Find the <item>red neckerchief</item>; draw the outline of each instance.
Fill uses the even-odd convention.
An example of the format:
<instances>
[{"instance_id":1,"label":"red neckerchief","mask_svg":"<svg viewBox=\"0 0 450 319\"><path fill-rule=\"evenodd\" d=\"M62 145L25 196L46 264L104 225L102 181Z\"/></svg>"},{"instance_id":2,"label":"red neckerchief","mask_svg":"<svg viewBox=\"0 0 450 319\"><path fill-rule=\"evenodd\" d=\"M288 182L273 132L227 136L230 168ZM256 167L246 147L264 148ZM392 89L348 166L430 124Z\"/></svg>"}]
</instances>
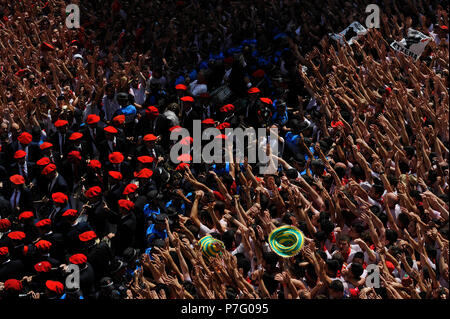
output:
<instances>
[{"instance_id":1,"label":"red neckerchief","mask_svg":"<svg viewBox=\"0 0 450 319\"><path fill-rule=\"evenodd\" d=\"M332 243L336 243L335 235L333 231L329 234L328 238Z\"/></svg>"},{"instance_id":2,"label":"red neckerchief","mask_svg":"<svg viewBox=\"0 0 450 319\"><path fill-rule=\"evenodd\" d=\"M367 265L366 261L365 263L364 261L362 267L363 265L363 269L366 269Z\"/></svg>"},{"instance_id":3,"label":"red neckerchief","mask_svg":"<svg viewBox=\"0 0 450 319\"><path fill-rule=\"evenodd\" d=\"M349 179L344 176L341 180L341 182L343 185L344 187L349 181Z\"/></svg>"},{"instance_id":4,"label":"red neckerchief","mask_svg":"<svg viewBox=\"0 0 450 319\"><path fill-rule=\"evenodd\" d=\"M347 252L342 254L344 258L344 261L347 261L349 256L351 252L351 248L350 246Z\"/></svg>"}]
</instances>

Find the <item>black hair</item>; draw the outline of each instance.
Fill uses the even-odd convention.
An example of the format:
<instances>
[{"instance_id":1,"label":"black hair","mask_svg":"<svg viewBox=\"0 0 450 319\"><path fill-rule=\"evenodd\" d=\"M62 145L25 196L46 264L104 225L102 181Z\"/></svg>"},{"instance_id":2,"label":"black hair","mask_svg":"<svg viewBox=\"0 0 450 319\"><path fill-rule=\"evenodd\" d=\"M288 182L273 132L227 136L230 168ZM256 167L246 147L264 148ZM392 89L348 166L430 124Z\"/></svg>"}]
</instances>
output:
<instances>
[{"instance_id":1,"label":"black hair","mask_svg":"<svg viewBox=\"0 0 450 319\"><path fill-rule=\"evenodd\" d=\"M350 269L351 272L356 279L359 279L362 274L363 274L364 270L363 266L359 263L352 263Z\"/></svg>"},{"instance_id":2,"label":"black hair","mask_svg":"<svg viewBox=\"0 0 450 319\"><path fill-rule=\"evenodd\" d=\"M344 287L342 282L343 281L335 279L337 280L333 280L329 285L329 288L334 291L337 292L344 292Z\"/></svg>"},{"instance_id":3,"label":"black hair","mask_svg":"<svg viewBox=\"0 0 450 319\"><path fill-rule=\"evenodd\" d=\"M225 246L226 249L228 250L232 249L234 241L235 241L235 232L232 230L228 230L222 234L222 241L224 242Z\"/></svg>"},{"instance_id":4,"label":"black hair","mask_svg":"<svg viewBox=\"0 0 450 319\"><path fill-rule=\"evenodd\" d=\"M394 244L397 240L398 239L398 235L394 230L390 229L386 229L385 233L385 237L387 241L388 239L389 245L390 245Z\"/></svg>"}]
</instances>

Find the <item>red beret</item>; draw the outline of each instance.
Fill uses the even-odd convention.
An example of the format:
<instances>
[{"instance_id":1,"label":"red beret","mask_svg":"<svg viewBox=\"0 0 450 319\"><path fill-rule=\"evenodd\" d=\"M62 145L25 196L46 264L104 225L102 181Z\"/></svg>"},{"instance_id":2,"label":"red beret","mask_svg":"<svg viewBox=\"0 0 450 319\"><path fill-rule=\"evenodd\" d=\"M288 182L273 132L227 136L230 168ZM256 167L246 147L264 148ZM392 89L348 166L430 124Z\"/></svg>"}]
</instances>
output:
<instances>
[{"instance_id":1,"label":"red beret","mask_svg":"<svg viewBox=\"0 0 450 319\"><path fill-rule=\"evenodd\" d=\"M39 228L47 225L51 225L51 220L47 218L48 219L43 219L39 221L34 225Z\"/></svg>"},{"instance_id":2,"label":"red beret","mask_svg":"<svg viewBox=\"0 0 450 319\"><path fill-rule=\"evenodd\" d=\"M220 139L227 140L228 138L226 135L222 134L216 136L213 138L218 139Z\"/></svg>"},{"instance_id":3,"label":"red beret","mask_svg":"<svg viewBox=\"0 0 450 319\"><path fill-rule=\"evenodd\" d=\"M32 136L31 134L27 132L24 132L20 134L17 139L18 139L19 142L26 145L30 143L32 140Z\"/></svg>"},{"instance_id":4,"label":"red beret","mask_svg":"<svg viewBox=\"0 0 450 319\"><path fill-rule=\"evenodd\" d=\"M81 161L82 157L81 158L81 153L78 151L74 150L68 153L68 160L72 161L76 160Z\"/></svg>"},{"instance_id":5,"label":"red beret","mask_svg":"<svg viewBox=\"0 0 450 319\"><path fill-rule=\"evenodd\" d=\"M94 114L91 114L87 116L86 120L87 124L94 124L99 122L100 121L100 117L98 115Z\"/></svg>"},{"instance_id":6,"label":"red beret","mask_svg":"<svg viewBox=\"0 0 450 319\"><path fill-rule=\"evenodd\" d=\"M58 294L62 294L64 290L64 285L60 282L59 281L47 280L45 284L47 288L48 289L53 292L57 293Z\"/></svg>"},{"instance_id":7,"label":"red beret","mask_svg":"<svg viewBox=\"0 0 450 319\"><path fill-rule=\"evenodd\" d=\"M386 265L388 269L390 272L391 274L395 269L395 268L394 264L390 261L386 261Z\"/></svg>"},{"instance_id":8,"label":"red beret","mask_svg":"<svg viewBox=\"0 0 450 319\"><path fill-rule=\"evenodd\" d=\"M189 145L193 143L193 138L189 136L185 137L180 141L181 146L182 145Z\"/></svg>"},{"instance_id":9,"label":"red beret","mask_svg":"<svg viewBox=\"0 0 450 319\"><path fill-rule=\"evenodd\" d=\"M252 73L252 75L253 77L260 78L264 77L265 73L264 70L260 69L257 70Z\"/></svg>"},{"instance_id":10,"label":"red beret","mask_svg":"<svg viewBox=\"0 0 450 319\"><path fill-rule=\"evenodd\" d=\"M134 175L135 177L140 178L149 178L153 175L153 171L147 168L143 168L138 172L136 173L135 171Z\"/></svg>"},{"instance_id":11,"label":"red beret","mask_svg":"<svg viewBox=\"0 0 450 319\"><path fill-rule=\"evenodd\" d=\"M83 134L79 132L74 132L74 134L73 132L69 138L69 140L74 141L79 139L83 137Z\"/></svg>"},{"instance_id":12,"label":"red beret","mask_svg":"<svg viewBox=\"0 0 450 319\"><path fill-rule=\"evenodd\" d=\"M7 230L11 227L11 223L9 219L3 218L5 219L0 219L0 231L5 232Z\"/></svg>"},{"instance_id":13,"label":"red beret","mask_svg":"<svg viewBox=\"0 0 450 319\"><path fill-rule=\"evenodd\" d=\"M154 106L149 106L146 110L146 114L149 115L158 116L159 114L159 109Z\"/></svg>"},{"instance_id":14,"label":"red beret","mask_svg":"<svg viewBox=\"0 0 450 319\"><path fill-rule=\"evenodd\" d=\"M109 172L109 176L110 176L114 179L118 180L122 180L123 177L121 173L117 171L109 171L108 174Z\"/></svg>"},{"instance_id":15,"label":"red beret","mask_svg":"<svg viewBox=\"0 0 450 319\"><path fill-rule=\"evenodd\" d=\"M88 165L89 167L93 169L97 168L101 168L101 162L97 160L93 159L92 161L91 159Z\"/></svg>"},{"instance_id":16,"label":"red beret","mask_svg":"<svg viewBox=\"0 0 450 319\"><path fill-rule=\"evenodd\" d=\"M23 240L26 236L26 234L24 232L20 231L13 231L7 234L8 237L13 240Z\"/></svg>"},{"instance_id":17,"label":"red beret","mask_svg":"<svg viewBox=\"0 0 450 319\"><path fill-rule=\"evenodd\" d=\"M194 102L194 101L193 97L189 96L185 96L181 98L181 101L186 102Z\"/></svg>"},{"instance_id":18,"label":"red beret","mask_svg":"<svg viewBox=\"0 0 450 319\"><path fill-rule=\"evenodd\" d=\"M46 166L45 167L42 171L43 176L44 175L47 175L52 172L56 170L56 165L52 163L51 163Z\"/></svg>"},{"instance_id":19,"label":"red beret","mask_svg":"<svg viewBox=\"0 0 450 319\"><path fill-rule=\"evenodd\" d=\"M64 204L67 200L68 202L68 196L65 194L61 192L57 192L52 194L52 200L56 203Z\"/></svg>"},{"instance_id":20,"label":"red beret","mask_svg":"<svg viewBox=\"0 0 450 319\"><path fill-rule=\"evenodd\" d=\"M123 162L124 158L124 155L120 152L112 152L108 157L110 162L114 164L118 164Z\"/></svg>"},{"instance_id":21,"label":"red beret","mask_svg":"<svg viewBox=\"0 0 450 319\"><path fill-rule=\"evenodd\" d=\"M151 163L154 161L154 157L148 156L141 156L137 157L138 158L136 159L140 162L144 164Z\"/></svg>"},{"instance_id":22,"label":"red beret","mask_svg":"<svg viewBox=\"0 0 450 319\"><path fill-rule=\"evenodd\" d=\"M16 151L14 155L14 159L18 159L23 158L25 157L27 153L26 152L22 150L17 150L19 151Z\"/></svg>"},{"instance_id":23,"label":"red beret","mask_svg":"<svg viewBox=\"0 0 450 319\"><path fill-rule=\"evenodd\" d=\"M220 107L220 112L231 112L235 110L235 108L233 104L226 104L228 105L224 105L221 109Z\"/></svg>"},{"instance_id":24,"label":"red beret","mask_svg":"<svg viewBox=\"0 0 450 319\"><path fill-rule=\"evenodd\" d=\"M39 240L35 245L37 249L45 251L47 251L51 248L52 244L52 243L46 240Z\"/></svg>"},{"instance_id":25,"label":"red beret","mask_svg":"<svg viewBox=\"0 0 450 319\"><path fill-rule=\"evenodd\" d=\"M97 196L101 194L102 190L99 186L94 186L85 191L85 196L90 199Z\"/></svg>"},{"instance_id":26,"label":"red beret","mask_svg":"<svg viewBox=\"0 0 450 319\"><path fill-rule=\"evenodd\" d=\"M443 25L439 27L443 30L448 30L448 26L444 25Z\"/></svg>"},{"instance_id":27,"label":"red beret","mask_svg":"<svg viewBox=\"0 0 450 319\"><path fill-rule=\"evenodd\" d=\"M188 163L180 163L180 165L179 163L175 169L177 171L181 171L190 166Z\"/></svg>"},{"instance_id":28,"label":"red beret","mask_svg":"<svg viewBox=\"0 0 450 319\"><path fill-rule=\"evenodd\" d=\"M147 142L149 141L153 141L157 140L157 137L155 135L151 134L146 134L143 138L143 140Z\"/></svg>"},{"instance_id":29,"label":"red beret","mask_svg":"<svg viewBox=\"0 0 450 319\"><path fill-rule=\"evenodd\" d=\"M23 176L16 174L17 175L13 175L10 177L10 181L14 184L17 185L21 185L25 183L25 180Z\"/></svg>"},{"instance_id":30,"label":"red beret","mask_svg":"<svg viewBox=\"0 0 450 319\"><path fill-rule=\"evenodd\" d=\"M51 51L55 50L55 47L52 45L46 42L42 42L40 46L40 49L44 51Z\"/></svg>"},{"instance_id":31,"label":"red beret","mask_svg":"<svg viewBox=\"0 0 450 319\"><path fill-rule=\"evenodd\" d=\"M21 291L23 287L22 282L16 279L9 279L4 282L4 289L6 290Z\"/></svg>"},{"instance_id":32,"label":"red beret","mask_svg":"<svg viewBox=\"0 0 450 319\"><path fill-rule=\"evenodd\" d=\"M200 123L210 125L214 125L215 123L214 119L209 118L204 120Z\"/></svg>"},{"instance_id":33,"label":"red beret","mask_svg":"<svg viewBox=\"0 0 450 319\"><path fill-rule=\"evenodd\" d=\"M118 130L112 126L106 126L104 129L104 131L111 134L115 134L118 133Z\"/></svg>"},{"instance_id":34,"label":"red beret","mask_svg":"<svg viewBox=\"0 0 450 319\"><path fill-rule=\"evenodd\" d=\"M334 128L340 126L344 127L344 125L342 121L331 121L331 126Z\"/></svg>"},{"instance_id":35,"label":"red beret","mask_svg":"<svg viewBox=\"0 0 450 319\"><path fill-rule=\"evenodd\" d=\"M43 157L37 161L36 164L40 166L44 166L49 164L50 163L50 159L47 157Z\"/></svg>"},{"instance_id":36,"label":"red beret","mask_svg":"<svg viewBox=\"0 0 450 319\"><path fill-rule=\"evenodd\" d=\"M62 126L68 125L68 121L66 120L64 120L58 119L54 124L55 127L59 128L60 127L64 127Z\"/></svg>"},{"instance_id":37,"label":"red beret","mask_svg":"<svg viewBox=\"0 0 450 319\"><path fill-rule=\"evenodd\" d=\"M136 184L132 183L129 184L124 188L123 195L127 195L131 193L133 193L137 190L138 186Z\"/></svg>"},{"instance_id":38,"label":"red beret","mask_svg":"<svg viewBox=\"0 0 450 319\"><path fill-rule=\"evenodd\" d=\"M122 114L120 115L115 116L112 120L115 125L122 125L125 121L125 115Z\"/></svg>"},{"instance_id":39,"label":"red beret","mask_svg":"<svg viewBox=\"0 0 450 319\"><path fill-rule=\"evenodd\" d=\"M178 156L177 160L181 162L188 162L192 161L192 156L189 154L180 154L182 155Z\"/></svg>"},{"instance_id":40,"label":"red beret","mask_svg":"<svg viewBox=\"0 0 450 319\"><path fill-rule=\"evenodd\" d=\"M29 211L25 211L21 213L18 218L19 218L19 221L25 219L33 218L34 216L33 212Z\"/></svg>"},{"instance_id":41,"label":"red beret","mask_svg":"<svg viewBox=\"0 0 450 319\"><path fill-rule=\"evenodd\" d=\"M187 89L186 85L182 84L179 84L175 86L175 89L178 90L185 90Z\"/></svg>"},{"instance_id":42,"label":"red beret","mask_svg":"<svg viewBox=\"0 0 450 319\"><path fill-rule=\"evenodd\" d=\"M93 239L97 238L97 236L95 232L93 231L88 231L81 233L79 236L79 240L83 242L89 241Z\"/></svg>"},{"instance_id":43,"label":"red beret","mask_svg":"<svg viewBox=\"0 0 450 319\"><path fill-rule=\"evenodd\" d=\"M261 97L260 100L264 103L268 104L272 104L273 103L271 99L263 97Z\"/></svg>"},{"instance_id":44,"label":"red beret","mask_svg":"<svg viewBox=\"0 0 450 319\"><path fill-rule=\"evenodd\" d=\"M128 211L134 208L134 206L135 206L133 202L125 199L121 199L119 200L118 201L118 205L123 208L127 210Z\"/></svg>"},{"instance_id":45,"label":"red beret","mask_svg":"<svg viewBox=\"0 0 450 319\"><path fill-rule=\"evenodd\" d=\"M177 125L178 126L174 126L170 128L169 129L170 132L175 131L175 132L179 131L183 129L182 127Z\"/></svg>"},{"instance_id":46,"label":"red beret","mask_svg":"<svg viewBox=\"0 0 450 319\"><path fill-rule=\"evenodd\" d=\"M8 247L4 246L5 247L0 247L0 256L4 256L8 254L9 252L9 251Z\"/></svg>"},{"instance_id":47,"label":"red beret","mask_svg":"<svg viewBox=\"0 0 450 319\"><path fill-rule=\"evenodd\" d=\"M87 257L83 254L80 253L72 255L69 259L70 263L78 265L85 264L87 261Z\"/></svg>"},{"instance_id":48,"label":"red beret","mask_svg":"<svg viewBox=\"0 0 450 319\"><path fill-rule=\"evenodd\" d=\"M40 145L40 149L42 150L46 150L45 149L53 147L53 144L48 142L44 142Z\"/></svg>"},{"instance_id":49,"label":"red beret","mask_svg":"<svg viewBox=\"0 0 450 319\"><path fill-rule=\"evenodd\" d=\"M250 94L260 93L260 92L259 88L255 87L251 88L248 90L249 95Z\"/></svg>"},{"instance_id":50,"label":"red beret","mask_svg":"<svg viewBox=\"0 0 450 319\"><path fill-rule=\"evenodd\" d=\"M64 217L76 217L78 215L78 211L75 209L68 209L61 215Z\"/></svg>"},{"instance_id":51,"label":"red beret","mask_svg":"<svg viewBox=\"0 0 450 319\"><path fill-rule=\"evenodd\" d=\"M226 128L230 128L231 127L230 123L226 122L225 122L223 123L222 123L215 127L218 128L216 129L222 130Z\"/></svg>"}]
</instances>

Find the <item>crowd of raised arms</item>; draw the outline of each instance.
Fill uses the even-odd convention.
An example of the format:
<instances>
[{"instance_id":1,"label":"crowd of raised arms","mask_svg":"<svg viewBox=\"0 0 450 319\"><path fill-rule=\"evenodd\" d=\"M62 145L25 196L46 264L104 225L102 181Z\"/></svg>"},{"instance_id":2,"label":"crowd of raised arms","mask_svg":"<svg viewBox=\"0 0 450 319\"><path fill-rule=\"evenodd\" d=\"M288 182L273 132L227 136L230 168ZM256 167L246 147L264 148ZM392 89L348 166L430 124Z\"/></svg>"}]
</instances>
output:
<instances>
[{"instance_id":1,"label":"crowd of raised arms","mask_svg":"<svg viewBox=\"0 0 450 319\"><path fill-rule=\"evenodd\" d=\"M0 299L385 299L448 299L449 275L449 187L448 2L436 0L372 0L380 9L379 28L370 28L352 44L335 40L328 35L341 32L355 21L365 25L367 0L301 1L297 0L265 1L166 1L128 0L70 1L0 0ZM265 128L276 135L276 148L267 138L261 146L272 163L278 163L274 174L261 174L261 164L236 160L234 148L225 149L232 159L211 164L191 162L193 139L171 140L171 132L184 128L192 132L195 120L200 120L202 128L215 127L222 133L217 137L226 140L226 128ZM293 225L304 234L303 248L297 255L285 259L272 250L267 237L282 225ZM411 27L431 39L417 60L391 48L390 43L404 39ZM223 243L219 253L211 257L204 254L198 242L207 234ZM66 6L71 3L80 8L80 28L68 28ZM181 154L181 164L171 160L170 151L175 142L190 146L190 152ZM79 268L79 287L69 284L74 264ZM365 278L377 274L373 285Z\"/></svg>"}]
</instances>

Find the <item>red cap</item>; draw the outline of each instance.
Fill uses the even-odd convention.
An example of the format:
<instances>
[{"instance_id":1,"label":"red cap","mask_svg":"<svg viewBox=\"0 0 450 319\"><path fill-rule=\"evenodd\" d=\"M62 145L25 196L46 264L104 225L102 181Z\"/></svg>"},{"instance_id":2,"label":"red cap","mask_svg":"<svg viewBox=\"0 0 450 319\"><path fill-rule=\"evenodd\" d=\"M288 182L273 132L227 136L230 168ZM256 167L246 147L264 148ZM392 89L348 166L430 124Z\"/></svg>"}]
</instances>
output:
<instances>
[{"instance_id":1,"label":"red cap","mask_svg":"<svg viewBox=\"0 0 450 319\"><path fill-rule=\"evenodd\" d=\"M40 149L43 150L53 147L53 144L48 142L44 142L40 145Z\"/></svg>"},{"instance_id":2,"label":"red cap","mask_svg":"<svg viewBox=\"0 0 450 319\"><path fill-rule=\"evenodd\" d=\"M45 167L42 171L43 176L44 175L47 175L56 170L56 165L52 163L51 163L46 166Z\"/></svg>"},{"instance_id":3,"label":"red cap","mask_svg":"<svg viewBox=\"0 0 450 319\"><path fill-rule=\"evenodd\" d=\"M185 96L181 98L181 101L186 102L194 102L194 101L193 97L189 96Z\"/></svg>"},{"instance_id":4,"label":"red cap","mask_svg":"<svg viewBox=\"0 0 450 319\"><path fill-rule=\"evenodd\" d=\"M261 97L260 100L264 103L268 104L272 104L273 103L271 99L263 97Z\"/></svg>"},{"instance_id":5,"label":"red cap","mask_svg":"<svg viewBox=\"0 0 450 319\"><path fill-rule=\"evenodd\" d=\"M136 158L138 159L137 160L142 163L145 164L152 163L154 160L154 158L150 156L140 156Z\"/></svg>"},{"instance_id":6,"label":"red cap","mask_svg":"<svg viewBox=\"0 0 450 319\"><path fill-rule=\"evenodd\" d=\"M136 173L135 171L134 175L135 177L140 178L149 178L153 175L153 171L147 168L143 168L138 172Z\"/></svg>"},{"instance_id":7,"label":"red cap","mask_svg":"<svg viewBox=\"0 0 450 319\"><path fill-rule=\"evenodd\" d=\"M5 247L0 247L0 256L4 256L8 254L9 252L9 251L8 247L4 246Z\"/></svg>"},{"instance_id":8,"label":"red cap","mask_svg":"<svg viewBox=\"0 0 450 319\"><path fill-rule=\"evenodd\" d=\"M73 132L69 138L69 140L74 141L79 139L83 137L83 134L79 132L74 132L74 134Z\"/></svg>"},{"instance_id":9,"label":"red cap","mask_svg":"<svg viewBox=\"0 0 450 319\"><path fill-rule=\"evenodd\" d=\"M112 152L108 157L110 162L114 164L118 164L122 163L124 159L124 155L120 152Z\"/></svg>"},{"instance_id":10,"label":"red cap","mask_svg":"<svg viewBox=\"0 0 450 319\"><path fill-rule=\"evenodd\" d=\"M80 265L85 264L87 262L87 258L84 254L78 253L73 255L69 258L69 262L73 264Z\"/></svg>"},{"instance_id":11,"label":"red cap","mask_svg":"<svg viewBox=\"0 0 450 319\"><path fill-rule=\"evenodd\" d=\"M23 158L25 157L27 153L26 152L22 150L17 150L19 151L16 151L14 155L14 159L18 159Z\"/></svg>"},{"instance_id":12,"label":"red cap","mask_svg":"<svg viewBox=\"0 0 450 319\"><path fill-rule=\"evenodd\" d=\"M123 195L127 195L131 193L133 193L137 190L138 186L136 184L132 183L129 184L124 188Z\"/></svg>"},{"instance_id":13,"label":"red cap","mask_svg":"<svg viewBox=\"0 0 450 319\"><path fill-rule=\"evenodd\" d=\"M88 231L81 233L79 236L79 240L83 242L86 242L91 240L97 238L97 236L95 232L93 231Z\"/></svg>"},{"instance_id":14,"label":"red cap","mask_svg":"<svg viewBox=\"0 0 450 319\"><path fill-rule=\"evenodd\" d=\"M10 180L13 184L18 185L23 185L25 182L25 180L23 176L16 174L17 175L12 175L10 178Z\"/></svg>"},{"instance_id":15,"label":"red cap","mask_svg":"<svg viewBox=\"0 0 450 319\"><path fill-rule=\"evenodd\" d=\"M159 109L154 106L149 106L148 108L147 106L146 113L147 115L158 116L159 114Z\"/></svg>"},{"instance_id":16,"label":"red cap","mask_svg":"<svg viewBox=\"0 0 450 319\"><path fill-rule=\"evenodd\" d=\"M117 201L120 208L121 207L127 210L128 211L134 208L135 206L133 202L125 199L121 199Z\"/></svg>"},{"instance_id":17,"label":"red cap","mask_svg":"<svg viewBox=\"0 0 450 319\"><path fill-rule=\"evenodd\" d=\"M177 160L181 162L188 162L192 161L192 156L189 154L181 154L181 155L177 157Z\"/></svg>"},{"instance_id":18,"label":"red cap","mask_svg":"<svg viewBox=\"0 0 450 319\"><path fill-rule=\"evenodd\" d=\"M46 240L39 240L35 245L35 247L39 250L43 251L47 251L51 249L52 243Z\"/></svg>"},{"instance_id":19,"label":"red cap","mask_svg":"<svg viewBox=\"0 0 450 319\"><path fill-rule=\"evenodd\" d=\"M185 137L180 141L181 146L182 145L189 145L193 143L193 138L189 136Z\"/></svg>"},{"instance_id":20,"label":"red cap","mask_svg":"<svg viewBox=\"0 0 450 319\"><path fill-rule=\"evenodd\" d=\"M65 194L61 192L57 192L52 194L52 200L56 203L64 204L67 200L68 202L68 196Z\"/></svg>"},{"instance_id":21,"label":"red cap","mask_svg":"<svg viewBox=\"0 0 450 319\"><path fill-rule=\"evenodd\" d=\"M143 137L143 141L147 142L149 141L153 141L157 140L157 137L155 135L151 134L147 134Z\"/></svg>"},{"instance_id":22,"label":"red cap","mask_svg":"<svg viewBox=\"0 0 450 319\"><path fill-rule=\"evenodd\" d=\"M91 114L87 116L86 120L87 124L94 124L99 122L100 121L100 117L98 115L94 114Z\"/></svg>"},{"instance_id":23,"label":"red cap","mask_svg":"<svg viewBox=\"0 0 450 319\"><path fill-rule=\"evenodd\" d=\"M19 218L19 221L25 219L33 218L34 216L33 212L29 211L25 211L21 213L18 218Z\"/></svg>"},{"instance_id":24,"label":"red cap","mask_svg":"<svg viewBox=\"0 0 450 319\"><path fill-rule=\"evenodd\" d=\"M19 142L25 145L28 145L32 140L32 136L31 134L27 132L24 132L20 134L17 139L18 139Z\"/></svg>"},{"instance_id":25,"label":"red cap","mask_svg":"<svg viewBox=\"0 0 450 319\"><path fill-rule=\"evenodd\" d=\"M98 168L100 169L101 167L101 162L97 160L93 159L92 161L91 159L88 165L88 167L89 167L93 169Z\"/></svg>"},{"instance_id":26,"label":"red cap","mask_svg":"<svg viewBox=\"0 0 450 319\"><path fill-rule=\"evenodd\" d=\"M3 218L5 219L0 219L0 231L4 232L8 230L11 227L11 223L9 219Z\"/></svg>"},{"instance_id":27,"label":"red cap","mask_svg":"<svg viewBox=\"0 0 450 319\"><path fill-rule=\"evenodd\" d=\"M68 125L68 121L66 120L64 120L58 119L54 124L55 127L59 128L60 127L64 127L62 126Z\"/></svg>"},{"instance_id":28,"label":"red cap","mask_svg":"<svg viewBox=\"0 0 450 319\"><path fill-rule=\"evenodd\" d=\"M260 93L260 89L256 87L252 87L254 88L250 88L248 91L249 95L250 94Z\"/></svg>"},{"instance_id":29,"label":"red cap","mask_svg":"<svg viewBox=\"0 0 450 319\"><path fill-rule=\"evenodd\" d=\"M18 292L22 290L23 289L23 285L22 285L21 281L20 281L16 279L9 279L4 282L4 289L7 290L18 291Z\"/></svg>"},{"instance_id":30,"label":"red cap","mask_svg":"<svg viewBox=\"0 0 450 319\"><path fill-rule=\"evenodd\" d=\"M47 218L48 219L43 219L39 221L34 225L39 228L44 226L51 225L51 220Z\"/></svg>"},{"instance_id":31,"label":"red cap","mask_svg":"<svg viewBox=\"0 0 450 319\"><path fill-rule=\"evenodd\" d=\"M177 171L182 171L189 167L190 165L187 163L180 163L180 165L179 163L175 169Z\"/></svg>"},{"instance_id":32,"label":"red cap","mask_svg":"<svg viewBox=\"0 0 450 319\"><path fill-rule=\"evenodd\" d=\"M110 176L114 179L118 180L122 180L123 177L121 173L117 171L109 171L108 174L109 172L109 176Z\"/></svg>"},{"instance_id":33,"label":"red cap","mask_svg":"<svg viewBox=\"0 0 450 319\"><path fill-rule=\"evenodd\" d=\"M215 123L214 119L209 118L204 120L200 123L204 124L209 125L214 125Z\"/></svg>"},{"instance_id":34,"label":"red cap","mask_svg":"<svg viewBox=\"0 0 450 319\"><path fill-rule=\"evenodd\" d=\"M76 217L78 215L78 211L75 209L68 209L61 215L64 217Z\"/></svg>"},{"instance_id":35,"label":"red cap","mask_svg":"<svg viewBox=\"0 0 450 319\"><path fill-rule=\"evenodd\" d=\"M187 90L187 89L186 85L182 84L179 84L175 86L175 89L178 90Z\"/></svg>"},{"instance_id":36,"label":"red cap","mask_svg":"<svg viewBox=\"0 0 450 319\"><path fill-rule=\"evenodd\" d=\"M45 284L47 288L48 289L53 292L57 293L58 294L62 294L64 290L64 285L60 282L59 281L47 280Z\"/></svg>"},{"instance_id":37,"label":"red cap","mask_svg":"<svg viewBox=\"0 0 450 319\"><path fill-rule=\"evenodd\" d=\"M80 161L81 161L82 157L81 159L81 153L78 151L74 150L68 153L68 160L73 161L77 160Z\"/></svg>"},{"instance_id":38,"label":"red cap","mask_svg":"<svg viewBox=\"0 0 450 319\"><path fill-rule=\"evenodd\" d=\"M8 237L13 240L23 240L26 236L26 234L24 232L20 231L13 231L7 234Z\"/></svg>"},{"instance_id":39,"label":"red cap","mask_svg":"<svg viewBox=\"0 0 450 319\"><path fill-rule=\"evenodd\" d=\"M52 268L50 263L47 261L42 261L34 265L34 269L38 272L43 272L47 273L50 272L51 268Z\"/></svg>"},{"instance_id":40,"label":"red cap","mask_svg":"<svg viewBox=\"0 0 450 319\"><path fill-rule=\"evenodd\" d=\"M115 116L112 120L113 124L118 125L122 125L125 121L125 115L122 114L120 115Z\"/></svg>"},{"instance_id":41,"label":"red cap","mask_svg":"<svg viewBox=\"0 0 450 319\"><path fill-rule=\"evenodd\" d=\"M36 164L40 166L45 166L49 164L50 163L50 159L47 157L43 157L37 161Z\"/></svg>"},{"instance_id":42,"label":"red cap","mask_svg":"<svg viewBox=\"0 0 450 319\"><path fill-rule=\"evenodd\" d=\"M104 129L104 131L111 134L115 134L119 132L118 131L115 127L111 126L106 126Z\"/></svg>"},{"instance_id":43,"label":"red cap","mask_svg":"<svg viewBox=\"0 0 450 319\"><path fill-rule=\"evenodd\" d=\"M102 193L102 189L98 186L94 186L85 191L85 196L90 199L100 195Z\"/></svg>"},{"instance_id":44,"label":"red cap","mask_svg":"<svg viewBox=\"0 0 450 319\"><path fill-rule=\"evenodd\" d=\"M395 268L394 264L390 261L386 261L386 265L388 269L390 272L391 274L395 269Z\"/></svg>"}]
</instances>

